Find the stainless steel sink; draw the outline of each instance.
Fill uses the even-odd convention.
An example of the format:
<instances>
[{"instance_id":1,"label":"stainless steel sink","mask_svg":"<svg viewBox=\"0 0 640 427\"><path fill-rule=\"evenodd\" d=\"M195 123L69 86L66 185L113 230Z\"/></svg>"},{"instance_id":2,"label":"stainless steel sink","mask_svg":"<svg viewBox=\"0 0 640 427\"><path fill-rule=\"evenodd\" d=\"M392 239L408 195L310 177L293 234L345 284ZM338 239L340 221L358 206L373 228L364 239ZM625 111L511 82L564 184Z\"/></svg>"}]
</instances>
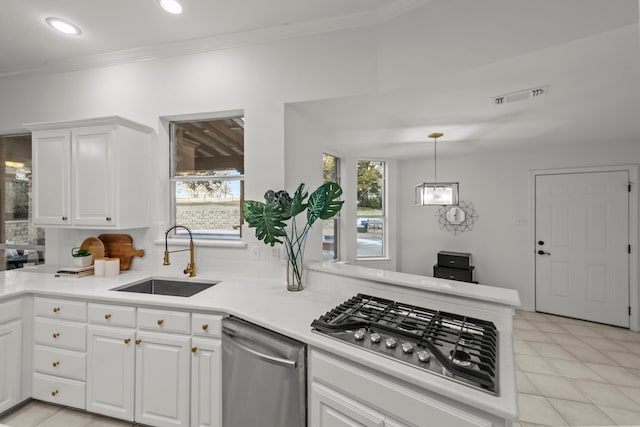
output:
<instances>
[{"instance_id":1,"label":"stainless steel sink","mask_svg":"<svg viewBox=\"0 0 640 427\"><path fill-rule=\"evenodd\" d=\"M174 279L156 278L152 278L140 282L111 289L117 291L163 295L189 297L209 288L220 282L218 281L198 281Z\"/></svg>"}]
</instances>

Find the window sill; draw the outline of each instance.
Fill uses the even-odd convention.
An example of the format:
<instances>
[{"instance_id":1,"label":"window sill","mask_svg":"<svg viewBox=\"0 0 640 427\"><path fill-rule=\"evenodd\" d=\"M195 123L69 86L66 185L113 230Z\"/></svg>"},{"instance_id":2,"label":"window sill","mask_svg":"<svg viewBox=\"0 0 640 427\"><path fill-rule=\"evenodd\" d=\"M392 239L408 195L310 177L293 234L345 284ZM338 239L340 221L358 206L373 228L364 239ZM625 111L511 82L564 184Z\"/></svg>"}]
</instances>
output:
<instances>
[{"instance_id":1,"label":"window sill","mask_svg":"<svg viewBox=\"0 0 640 427\"><path fill-rule=\"evenodd\" d=\"M218 240L198 239L193 239L194 245L197 247L211 247L222 248L243 249L248 247L247 243L243 241L239 240L229 241ZM169 246L180 246L189 247L189 238L169 238L167 242ZM153 241L153 245L164 246L165 244L165 239L157 239Z\"/></svg>"},{"instance_id":2,"label":"window sill","mask_svg":"<svg viewBox=\"0 0 640 427\"><path fill-rule=\"evenodd\" d=\"M391 258L387 257L363 257L359 258L356 258L356 262L370 262L368 261L374 262L387 261L391 261Z\"/></svg>"}]
</instances>

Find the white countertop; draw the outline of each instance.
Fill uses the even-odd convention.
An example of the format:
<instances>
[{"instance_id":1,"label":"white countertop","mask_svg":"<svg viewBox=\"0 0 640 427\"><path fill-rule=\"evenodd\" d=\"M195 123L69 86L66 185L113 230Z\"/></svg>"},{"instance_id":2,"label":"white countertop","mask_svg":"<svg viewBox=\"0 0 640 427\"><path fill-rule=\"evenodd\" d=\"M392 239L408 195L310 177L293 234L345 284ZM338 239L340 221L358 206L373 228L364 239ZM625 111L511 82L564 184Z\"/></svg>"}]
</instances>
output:
<instances>
[{"instance_id":1,"label":"white countertop","mask_svg":"<svg viewBox=\"0 0 640 427\"><path fill-rule=\"evenodd\" d=\"M191 279L183 276L184 280L222 280L218 284L189 298L112 291L112 289L150 277L163 277L142 271L126 271L115 277L54 278L55 266L46 266L25 270L12 270L0 273L0 300L27 294L134 305L152 306L172 309L230 314L291 337L312 346L362 364L425 389L464 403L506 419L515 420L517 416L514 358L512 345L511 322L496 323L500 334L499 345L499 382L500 396L495 396L365 351L312 332L310 326L312 321L348 298L360 292L392 299L411 298L411 303L429 308L442 309L433 305L448 304L433 297L439 294L467 301L460 306L461 310L474 310L469 301L476 299L484 311L489 304L495 304L500 315L510 315L513 306L519 305L519 299L512 291L438 279L409 277L400 273L385 273L386 278L371 278L377 272L351 266L315 265L309 267L311 279L306 289L300 292L288 292L282 280L214 277L201 276ZM321 277L331 277L330 283Z\"/></svg>"}]
</instances>

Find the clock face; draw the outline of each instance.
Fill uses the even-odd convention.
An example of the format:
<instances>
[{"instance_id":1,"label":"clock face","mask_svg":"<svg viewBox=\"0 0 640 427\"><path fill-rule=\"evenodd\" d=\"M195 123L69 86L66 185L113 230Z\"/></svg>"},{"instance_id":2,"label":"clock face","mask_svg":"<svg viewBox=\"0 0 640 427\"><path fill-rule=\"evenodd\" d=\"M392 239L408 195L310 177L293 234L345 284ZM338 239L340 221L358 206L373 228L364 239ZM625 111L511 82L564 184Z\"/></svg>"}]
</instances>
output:
<instances>
[{"instance_id":1,"label":"clock face","mask_svg":"<svg viewBox=\"0 0 640 427\"><path fill-rule=\"evenodd\" d=\"M466 214L462 208L455 206L449 209L446 214L446 218L449 223L456 225L462 224L465 220L466 216Z\"/></svg>"}]
</instances>

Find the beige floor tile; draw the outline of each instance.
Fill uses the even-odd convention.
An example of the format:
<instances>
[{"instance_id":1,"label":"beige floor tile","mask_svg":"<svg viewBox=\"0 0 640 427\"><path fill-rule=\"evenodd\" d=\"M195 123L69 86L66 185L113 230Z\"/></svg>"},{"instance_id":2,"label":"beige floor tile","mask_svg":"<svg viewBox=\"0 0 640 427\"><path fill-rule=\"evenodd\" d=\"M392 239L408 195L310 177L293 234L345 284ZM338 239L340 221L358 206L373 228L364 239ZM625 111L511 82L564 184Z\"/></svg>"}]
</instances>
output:
<instances>
[{"instance_id":1,"label":"beige floor tile","mask_svg":"<svg viewBox=\"0 0 640 427\"><path fill-rule=\"evenodd\" d=\"M620 341L616 341L619 345L619 346L623 347L627 350L638 355L640 355L640 342Z\"/></svg>"},{"instance_id":2,"label":"beige floor tile","mask_svg":"<svg viewBox=\"0 0 640 427\"><path fill-rule=\"evenodd\" d=\"M620 365L624 367L636 369L640 369L640 356L636 354L627 352L603 351L605 355L615 361Z\"/></svg>"},{"instance_id":3,"label":"beige floor tile","mask_svg":"<svg viewBox=\"0 0 640 427\"><path fill-rule=\"evenodd\" d=\"M575 379L590 380L600 382L607 382L584 363L558 359L550 359L546 361L558 372L565 378Z\"/></svg>"},{"instance_id":4,"label":"beige floor tile","mask_svg":"<svg viewBox=\"0 0 640 427\"><path fill-rule=\"evenodd\" d=\"M551 404L562 417L565 420L572 426L606 426L613 425L614 421L604 412L600 408L593 404L560 399L549 398L548 399Z\"/></svg>"},{"instance_id":5,"label":"beige floor tile","mask_svg":"<svg viewBox=\"0 0 640 427\"><path fill-rule=\"evenodd\" d=\"M617 425L624 426L640 425L640 412L624 410L616 408L612 408L603 406L600 406L600 409L608 415Z\"/></svg>"},{"instance_id":6,"label":"beige floor tile","mask_svg":"<svg viewBox=\"0 0 640 427\"><path fill-rule=\"evenodd\" d=\"M516 374L517 392L524 393L536 395L540 395L540 392L531 381L527 375L523 372L517 369Z\"/></svg>"},{"instance_id":7,"label":"beige floor tile","mask_svg":"<svg viewBox=\"0 0 640 427\"><path fill-rule=\"evenodd\" d=\"M516 367L522 371L529 372L540 373L552 375L560 375L543 357L537 356L526 355L516 354Z\"/></svg>"},{"instance_id":8,"label":"beige floor tile","mask_svg":"<svg viewBox=\"0 0 640 427\"><path fill-rule=\"evenodd\" d=\"M565 334L568 332L560 326L554 323L550 322L535 322L537 323L532 323L535 327L536 329L544 332L553 333L561 333Z\"/></svg>"},{"instance_id":9,"label":"beige floor tile","mask_svg":"<svg viewBox=\"0 0 640 427\"><path fill-rule=\"evenodd\" d=\"M554 333L547 333L547 336L552 340L550 341L556 343L566 348L564 349L575 347L591 347L587 343L583 341L579 338L575 336L571 335L567 333L558 334Z\"/></svg>"},{"instance_id":10,"label":"beige floor tile","mask_svg":"<svg viewBox=\"0 0 640 427\"><path fill-rule=\"evenodd\" d=\"M524 319L513 318L513 328L516 329L535 330L537 329L533 324L528 321Z\"/></svg>"},{"instance_id":11,"label":"beige floor tile","mask_svg":"<svg viewBox=\"0 0 640 427\"><path fill-rule=\"evenodd\" d=\"M548 337L546 333L536 330L516 329L513 333L515 337L522 339L529 342L542 342L553 343L553 341Z\"/></svg>"},{"instance_id":12,"label":"beige floor tile","mask_svg":"<svg viewBox=\"0 0 640 427\"><path fill-rule=\"evenodd\" d=\"M569 325L573 324L574 325L583 325L585 322L581 320L568 317L559 316L551 314L546 314L547 319L548 319L553 322L562 325L569 324Z\"/></svg>"},{"instance_id":13,"label":"beige floor tile","mask_svg":"<svg viewBox=\"0 0 640 427\"><path fill-rule=\"evenodd\" d=\"M639 405L640 405L640 388L636 387L621 386L617 386L617 387L633 400Z\"/></svg>"},{"instance_id":14,"label":"beige floor tile","mask_svg":"<svg viewBox=\"0 0 640 427\"><path fill-rule=\"evenodd\" d=\"M546 397L551 397L590 403L589 399L566 379L560 376L542 374L529 372L525 374L531 381L534 386L539 390L540 394Z\"/></svg>"},{"instance_id":15,"label":"beige floor tile","mask_svg":"<svg viewBox=\"0 0 640 427\"><path fill-rule=\"evenodd\" d=\"M523 427L549 427L546 425L538 424L525 422L520 422L520 425Z\"/></svg>"},{"instance_id":16,"label":"beige floor tile","mask_svg":"<svg viewBox=\"0 0 640 427\"><path fill-rule=\"evenodd\" d=\"M537 356L539 355L527 342L523 340L518 338L514 338L513 342L514 346L514 352L518 354L525 354Z\"/></svg>"},{"instance_id":17,"label":"beige floor tile","mask_svg":"<svg viewBox=\"0 0 640 427\"><path fill-rule=\"evenodd\" d=\"M38 425L38 427L81 427L93 420L95 416L86 412L82 412L67 408L64 408Z\"/></svg>"},{"instance_id":18,"label":"beige floor tile","mask_svg":"<svg viewBox=\"0 0 640 427\"><path fill-rule=\"evenodd\" d=\"M586 365L606 381L612 384L636 387L640 387L640 377L639 377L628 369L618 366L603 365L597 364L591 364L587 363Z\"/></svg>"},{"instance_id":19,"label":"beige floor tile","mask_svg":"<svg viewBox=\"0 0 640 427\"><path fill-rule=\"evenodd\" d=\"M571 334L573 334L582 337L582 336L587 337L594 337L603 338L603 335L598 331L591 327L583 325L577 324L565 324L561 326Z\"/></svg>"},{"instance_id":20,"label":"beige floor tile","mask_svg":"<svg viewBox=\"0 0 640 427\"><path fill-rule=\"evenodd\" d=\"M36 401L33 401L0 418L0 422L11 426L12 427L33 427L38 425L46 419L54 415L62 409L61 407L54 405Z\"/></svg>"},{"instance_id":21,"label":"beige floor tile","mask_svg":"<svg viewBox=\"0 0 640 427\"><path fill-rule=\"evenodd\" d=\"M617 343L617 341L605 338L595 337L589 337L585 336L580 338L580 339L588 344L592 347L599 350L604 351L616 351L625 352L629 350Z\"/></svg>"},{"instance_id":22,"label":"beige floor tile","mask_svg":"<svg viewBox=\"0 0 640 427\"><path fill-rule=\"evenodd\" d=\"M537 322L550 322L550 320L548 319L546 314L529 311L523 310L517 310L516 312L520 317L530 321Z\"/></svg>"},{"instance_id":23,"label":"beige floor tile","mask_svg":"<svg viewBox=\"0 0 640 427\"><path fill-rule=\"evenodd\" d=\"M518 392L519 422L524 423L526 422L550 426L566 426L567 424L555 409L544 397L519 393Z\"/></svg>"},{"instance_id":24,"label":"beige floor tile","mask_svg":"<svg viewBox=\"0 0 640 427\"><path fill-rule=\"evenodd\" d=\"M573 355L566 351L563 347L558 344L552 343L531 343L531 347L541 356L547 358L551 358L569 360L577 361L577 358Z\"/></svg>"},{"instance_id":25,"label":"beige floor tile","mask_svg":"<svg viewBox=\"0 0 640 427\"><path fill-rule=\"evenodd\" d=\"M583 380L571 380L573 384L585 394L591 401L597 405L629 410L638 410L640 407L637 402L636 402L624 392L614 386L609 384Z\"/></svg>"},{"instance_id":26,"label":"beige floor tile","mask_svg":"<svg viewBox=\"0 0 640 427\"><path fill-rule=\"evenodd\" d=\"M608 325L597 325L591 327L597 331L603 336L608 339L614 340L631 341L635 340L631 340L629 335L630 331L627 329L625 329Z\"/></svg>"},{"instance_id":27,"label":"beige floor tile","mask_svg":"<svg viewBox=\"0 0 640 427\"><path fill-rule=\"evenodd\" d=\"M594 349L590 347L572 347L566 349L580 361L585 363L589 363L608 364L617 367L618 363L614 361L598 350Z\"/></svg>"}]
</instances>

